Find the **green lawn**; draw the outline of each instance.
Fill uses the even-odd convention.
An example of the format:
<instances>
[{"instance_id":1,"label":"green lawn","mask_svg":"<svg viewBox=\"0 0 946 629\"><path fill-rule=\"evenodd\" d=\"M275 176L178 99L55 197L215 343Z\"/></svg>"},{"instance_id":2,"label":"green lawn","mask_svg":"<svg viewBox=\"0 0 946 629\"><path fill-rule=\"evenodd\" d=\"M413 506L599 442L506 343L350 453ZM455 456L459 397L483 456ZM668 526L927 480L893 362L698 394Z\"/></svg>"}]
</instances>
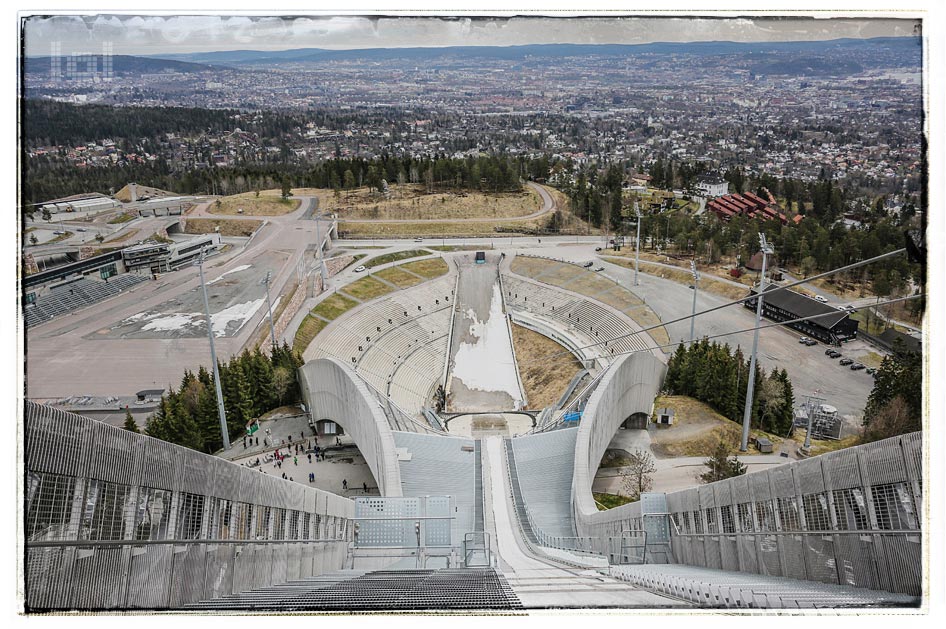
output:
<instances>
[{"instance_id":1,"label":"green lawn","mask_svg":"<svg viewBox=\"0 0 946 629\"><path fill-rule=\"evenodd\" d=\"M324 318L329 320L333 320L357 304L358 303L342 295L336 293L328 297L319 303L311 312Z\"/></svg>"},{"instance_id":2,"label":"green lawn","mask_svg":"<svg viewBox=\"0 0 946 629\"><path fill-rule=\"evenodd\" d=\"M327 322L315 317L310 314L306 316L297 331L293 341L293 350L303 353L318 333L328 325Z\"/></svg>"},{"instance_id":3,"label":"green lawn","mask_svg":"<svg viewBox=\"0 0 946 629\"><path fill-rule=\"evenodd\" d=\"M448 270L448 265L442 258L423 260L408 263L400 266L405 269L429 279L431 279L446 274Z\"/></svg>"},{"instance_id":4,"label":"green lawn","mask_svg":"<svg viewBox=\"0 0 946 629\"><path fill-rule=\"evenodd\" d=\"M398 261L421 256L429 255L428 251L416 250L409 250L407 251L402 251L385 254L371 259L364 264L366 267L371 268L385 264Z\"/></svg>"},{"instance_id":5,"label":"green lawn","mask_svg":"<svg viewBox=\"0 0 946 629\"><path fill-rule=\"evenodd\" d=\"M593 496L598 505L598 509L601 510L611 509L632 502L628 497L613 494L593 492Z\"/></svg>"},{"instance_id":6,"label":"green lawn","mask_svg":"<svg viewBox=\"0 0 946 629\"><path fill-rule=\"evenodd\" d=\"M369 276L361 279L344 287L344 292L362 301L366 301L374 299L390 292L392 292L393 288L374 278Z\"/></svg>"},{"instance_id":7,"label":"green lawn","mask_svg":"<svg viewBox=\"0 0 946 629\"><path fill-rule=\"evenodd\" d=\"M419 284L425 280L402 270L396 266L384 269L373 274L401 288L407 288Z\"/></svg>"}]
</instances>

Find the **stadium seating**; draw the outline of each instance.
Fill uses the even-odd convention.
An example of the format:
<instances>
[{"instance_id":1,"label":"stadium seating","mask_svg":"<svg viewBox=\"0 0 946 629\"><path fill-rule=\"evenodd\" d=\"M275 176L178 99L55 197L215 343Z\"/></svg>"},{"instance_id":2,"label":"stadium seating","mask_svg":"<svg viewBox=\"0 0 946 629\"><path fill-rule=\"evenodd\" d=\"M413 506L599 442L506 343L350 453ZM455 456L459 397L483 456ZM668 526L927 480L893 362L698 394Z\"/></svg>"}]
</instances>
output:
<instances>
[{"instance_id":1,"label":"stadium seating","mask_svg":"<svg viewBox=\"0 0 946 629\"><path fill-rule=\"evenodd\" d=\"M636 330L622 317L617 315L610 309L592 300L571 295L556 289L510 275L502 275L507 308L516 311L522 311L552 322L555 326L566 330L584 344L601 343L597 348L599 355L605 356L631 351L646 351L650 346L650 336L643 334L627 336Z\"/></svg>"},{"instance_id":2,"label":"stadium seating","mask_svg":"<svg viewBox=\"0 0 946 629\"><path fill-rule=\"evenodd\" d=\"M149 277L132 274L124 274L111 277L108 283L100 281L83 278L52 288L49 293L37 296L35 302L25 307L25 326L30 327L43 323L57 317L80 309L116 295L140 283L147 281Z\"/></svg>"},{"instance_id":3,"label":"stadium seating","mask_svg":"<svg viewBox=\"0 0 946 629\"><path fill-rule=\"evenodd\" d=\"M314 341L315 357L332 356L355 368L365 381L379 392L388 396L401 410L418 417L422 407L430 404L430 394L438 382L447 358L447 347L452 311L455 277L446 276L418 286L391 294L354 309L325 329Z\"/></svg>"}]
</instances>

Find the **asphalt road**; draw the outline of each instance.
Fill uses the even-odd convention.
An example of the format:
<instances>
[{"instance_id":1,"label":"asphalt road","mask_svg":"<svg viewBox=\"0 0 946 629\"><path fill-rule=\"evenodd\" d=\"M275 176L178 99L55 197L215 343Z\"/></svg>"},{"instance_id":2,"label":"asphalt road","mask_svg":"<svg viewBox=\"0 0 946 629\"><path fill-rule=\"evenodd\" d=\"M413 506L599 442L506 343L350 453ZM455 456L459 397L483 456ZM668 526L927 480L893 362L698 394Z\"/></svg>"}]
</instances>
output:
<instances>
[{"instance_id":1,"label":"asphalt road","mask_svg":"<svg viewBox=\"0 0 946 629\"><path fill-rule=\"evenodd\" d=\"M796 403L802 402L807 394L825 398L827 403L837 407L841 415L849 419L847 430L858 426L866 400L873 386L873 379L863 371L852 371L825 356L823 344L807 347L798 343L799 333L781 328L769 328L760 331L758 359L760 365L767 371L775 367L786 369L792 381ZM634 270L603 262L604 273L639 296L666 322L691 314L693 295L689 286L640 272L640 286L633 286ZM695 327L695 337L711 336L754 327L754 313L739 304L697 317ZM558 247L556 256L577 261L589 259L594 254L588 247ZM690 321L686 320L666 326L672 343L690 339ZM727 336L715 340L739 346L747 356L752 346L752 331ZM705 291L699 291L697 297L697 312L727 303L727 299ZM854 358L875 350L862 341L854 341L841 348L843 354ZM763 318L763 325L771 322Z\"/></svg>"}]
</instances>

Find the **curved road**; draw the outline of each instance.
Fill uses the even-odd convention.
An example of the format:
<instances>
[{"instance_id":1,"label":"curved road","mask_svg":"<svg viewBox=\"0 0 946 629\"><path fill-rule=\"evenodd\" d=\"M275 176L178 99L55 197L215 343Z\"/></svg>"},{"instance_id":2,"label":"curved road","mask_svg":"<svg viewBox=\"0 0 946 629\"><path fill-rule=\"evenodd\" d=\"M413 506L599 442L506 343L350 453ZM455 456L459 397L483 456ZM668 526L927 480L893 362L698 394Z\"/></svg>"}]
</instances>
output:
<instances>
[{"instance_id":1,"label":"curved road","mask_svg":"<svg viewBox=\"0 0 946 629\"><path fill-rule=\"evenodd\" d=\"M541 217L557 209L554 200L545 187L528 181L526 185L536 191L542 199L544 205L539 210L527 215L511 217L491 217L463 218L459 219L451 218L427 219L351 219L339 217L339 223L371 223L394 224L423 223L441 223L445 222L456 223L485 223L501 221L523 221Z\"/></svg>"}]
</instances>

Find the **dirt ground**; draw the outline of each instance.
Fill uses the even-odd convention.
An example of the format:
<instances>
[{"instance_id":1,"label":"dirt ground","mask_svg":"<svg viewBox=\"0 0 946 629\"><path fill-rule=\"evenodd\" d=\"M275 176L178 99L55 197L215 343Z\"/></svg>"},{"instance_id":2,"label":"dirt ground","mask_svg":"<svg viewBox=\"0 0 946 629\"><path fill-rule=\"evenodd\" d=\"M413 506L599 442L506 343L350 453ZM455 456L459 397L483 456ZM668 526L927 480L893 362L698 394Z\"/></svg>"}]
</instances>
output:
<instances>
[{"instance_id":1,"label":"dirt ground","mask_svg":"<svg viewBox=\"0 0 946 629\"><path fill-rule=\"evenodd\" d=\"M289 213L299 208L300 202L297 198L283 201L279 193L262 193L257 197L255 191L236 195L219 198L220 206L215 202L210 204L207 211L212 214L231 215L241 214L238 210L243 210L242 214L249 216L277 216Z\"/></svg>"},{"instance_id":2,"label":"dirt ground","mask_svg":"<svg viewBox=\"0 0 946 629\"><path fill-rule=\"evenodd\" d=\"M259 220L238 220L216 219L197 219L191 218L186 221L186 233L191 234L202 234L214 232L217 227L219 227L219 233L224 236L248 237L262 225L263 221Z\"/></svg>"},{"instance_id":3,"label":"dirt ground","mask_svg":"<svg viewBox=\"0 0 946 629\"><path fill-rule=\"evenodd\" d=\"M732 453L736 454L741 437L741 425L724 417L701 402L685 396L660 396L655 402L655 408L670 408L675 411L674 424L669 427L659 427L651 433L651 448L655 455L662 458L685 456L710 456L721 439L729 445ZM757 435L769 438L773 444L773 449L777 452L784 440L776 436L753 430L750 433L750 440Z\"/></svg>"},{"instance_id":4,"label":"dirt ground","mask_svg":"<svg viewBox=\"0 0 946 629\"><path fill-rule=\"evenodd\" d=\"M576 359L569 360L561 359L549 364L536 362L540 357L565 350L561 345L538 333L518 325L512 324L512 332L516 356L529 408L544 408L556 402L577 372L582 368Z\"/></svg>"},{"instance_id":5,"label":"dirt ground","mask_svg":"<svg viewBox=\"0 0 946 629\"><path fill-rule=\"evenodd\" d=\"M387 197L366 188L360 188L349 194L343 193L337 201L332 196L329 206L343 219L427 219L482 218L513 218L528 215L540 210L541 200L533 190L526 188L520 193L440 192L428 194L425 186L408 184L403 186L393 185Z\"/></svg>"}]
</instances>

